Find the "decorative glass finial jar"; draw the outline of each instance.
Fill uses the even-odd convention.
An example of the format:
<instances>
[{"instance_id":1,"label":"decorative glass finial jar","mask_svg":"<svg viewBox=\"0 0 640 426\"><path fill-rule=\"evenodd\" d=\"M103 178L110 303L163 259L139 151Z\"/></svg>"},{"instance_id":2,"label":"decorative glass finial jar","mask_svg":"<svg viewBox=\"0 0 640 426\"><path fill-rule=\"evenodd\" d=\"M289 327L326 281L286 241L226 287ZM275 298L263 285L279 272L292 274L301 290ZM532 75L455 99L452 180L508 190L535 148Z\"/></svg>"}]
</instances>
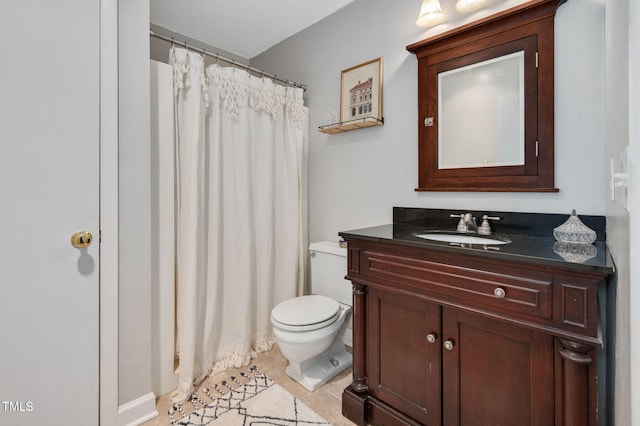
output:
<instances>
[{"instance_id":1,"label":"decorative glass finial jar","mask_svg":"<svg viewBox=\"0 0 640 426\"><path fill-rule=\"evenodd\" d=\"M553 234L556 240L562 243L577 244L583 244L588 245L593 243L597 237L596 232L585 225L577 216L574 208L571 215L567 221L554 229Z\"/></svg>"}]
</instances>

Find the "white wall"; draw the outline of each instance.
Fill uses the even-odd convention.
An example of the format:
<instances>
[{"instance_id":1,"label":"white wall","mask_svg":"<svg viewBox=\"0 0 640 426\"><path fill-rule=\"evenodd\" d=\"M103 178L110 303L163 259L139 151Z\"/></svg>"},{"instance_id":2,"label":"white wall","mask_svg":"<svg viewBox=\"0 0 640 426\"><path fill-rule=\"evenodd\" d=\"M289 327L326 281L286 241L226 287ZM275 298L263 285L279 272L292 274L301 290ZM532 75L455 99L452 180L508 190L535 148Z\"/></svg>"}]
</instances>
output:
<instances>
[{"instance_id":1,"label":"white wall","mask_svg":"<svg viewBox=\"0 0 640 426\"><path fill-rule=\"evenodd\" d=\"M634 361L640 355L640 340L633 331L640 327L640 315L636 307L640 305L639 274L640 270L639 247L640 226L630 218L629 211L636 212L640 210L638 159L640 155L640 121L636 119L640 113L640 62L640 8L637 1L627 0L606 0L606 7L606 117L606 154L605 158L608 174L612 158L614 172L626 172L630 173L629 188L621 187L615 190L615 200L611 200L607 194L606 208L608 223L609 244L616 261L617 272L616 343L616 393L615 397L616 425L640 425L640 369ZM625 168L622 161L623 154L628 145L629 165ZM629 198L625 203L625 192Z\"/></svg>"},{"instance_id":2,"label":"white wall","mask_svg":"<svg viewBox=\"0 0 640 426\"><path fill-rule=\"evenodd\" d=\"M157 395L162 395L176 389L179 378L174 374L175 348L175 243L174 226L175 222L174 207L175 160L174 151L173 67L167 64L152 60L151 65L151 236L151 302L152 356L151 360L153 392Z\"/></svg>"},{"instance_id":3,"label":"white wall","mask_svg":"<svg viewBox=\"0 0 640 426\"><path fill-rule=\"evenodd\" d=\"M357 0L345 8L251 60L251 65L308 85L306 98L310 111L310 241L336 240L339 231L392 222L392 206L404 206L478 210L568 213L574 208L581 214L604 214L603 119L603 0L570 1L560 7L556 19L556 187L561 188L558 194L518 193L416 193L417 179L417 59L404 47L434 34L437 29L426 31L414 25L421 1ZM342 70L378 57L384 58L383 103L384 126L328 136L315 130L326 122L328 112L339 109L340 74Z\"/></svg>"},{"instance_id":4,"label":"white wall","mask_svg":"<svg viewBox=\"0 0 640 426\"><path fill-rule=\"evenodd\" d=\"M124 1L120 0L118 13L119 35L119 150L119 266L119 406L134 401L151 392L151 359L150 242L150 139L149 118L150 114L149 99L150 82L149 59L149 0Z\"/></svg>"},{"instance_id":5,"label":"white wall","mask_svg":"<svg viewBox=\"0 0 640 426\"><path fill-rule=\"evenodd\" d=\"M629 45L628 49L629 57L629 116L634 118L629 122L630 141L629 164L630 181L629 192L629 210L634 213L640 212L640 120L637 119L640 115L640 5L638 1L629 0ZM630 270L630 280L628 284L631 290L630 303L630 330L640 330L640 313L637 308L640 304L640 223L635 220L630 222L628 235L630 240L629 262ZM631 419L629 423L635 425L640 424L640 364L632 362L630 374L631 389L629 390L630 398L629 404L632 408ZM631 350L626 355L629 360L638 360L640 356L640 339L636 332L631 338ZM607 0L614 4L618 0Z\"/></svg>"}]
</instances>

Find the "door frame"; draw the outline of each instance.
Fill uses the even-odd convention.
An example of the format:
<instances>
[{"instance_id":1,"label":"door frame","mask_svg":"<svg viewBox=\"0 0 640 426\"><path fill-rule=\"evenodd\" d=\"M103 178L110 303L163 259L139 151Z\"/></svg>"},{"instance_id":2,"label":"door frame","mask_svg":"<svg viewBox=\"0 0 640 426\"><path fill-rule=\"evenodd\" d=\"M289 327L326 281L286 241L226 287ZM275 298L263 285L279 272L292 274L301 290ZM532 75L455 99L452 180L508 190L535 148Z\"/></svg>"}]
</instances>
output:
<instances>
[{"instance_id":1,"label":"door frame","mask_svg":"<svg viewBox=\"0 0 640 426\"><path fill-rule=\"evenodd\" d=\"M118 420L118 277L119 270L118 255L118 66L118 0L100 0L100 172L99 195L100 199L99 278L99 423L103 425L116 425Z\"/></svg>"}]
</instances>

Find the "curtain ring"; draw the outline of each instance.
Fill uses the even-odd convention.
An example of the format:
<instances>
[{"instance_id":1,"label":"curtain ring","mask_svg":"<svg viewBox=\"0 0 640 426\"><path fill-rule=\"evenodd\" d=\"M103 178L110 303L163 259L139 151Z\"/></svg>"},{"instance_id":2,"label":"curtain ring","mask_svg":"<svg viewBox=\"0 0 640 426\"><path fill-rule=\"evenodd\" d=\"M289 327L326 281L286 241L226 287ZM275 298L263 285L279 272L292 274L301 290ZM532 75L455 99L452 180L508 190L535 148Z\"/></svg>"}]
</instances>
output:
<instances>
[{"instance_id":1,"label":"curtain ring","mask_svg":"<svg viewBox=\"0 0 640 426\"><path fill-rule=\"evenodd\" d=\"M216 65L219 65L219 53L216 53Z\"/></svg>"}]
</instances>

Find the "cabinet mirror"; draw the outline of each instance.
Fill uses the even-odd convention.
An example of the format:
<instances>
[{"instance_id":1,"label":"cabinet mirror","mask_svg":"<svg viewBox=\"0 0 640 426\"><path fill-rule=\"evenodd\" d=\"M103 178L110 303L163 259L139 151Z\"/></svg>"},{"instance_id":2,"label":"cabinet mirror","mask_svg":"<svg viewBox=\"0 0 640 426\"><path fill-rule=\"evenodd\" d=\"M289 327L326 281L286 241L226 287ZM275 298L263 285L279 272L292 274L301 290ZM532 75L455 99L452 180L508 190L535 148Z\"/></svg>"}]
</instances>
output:
<instances>
[{"instance_id":1,"label":"cabinet mirror","mask_svg":"<svg viewBox=\"0 0 640 426\"><path fill-rule=\"evenodd\" d=\"M519 51L511 54L438 73L437 80L438 117L437 148L439 169L451 169L475 167L524 166L524 92L524 51Z\"/></svg>"},{"instance_id":2,"label":"cabinet mirror","mask_svg":"<svg viewBox=\"0 0 640 426\"><path fill-rule=\"evenodd\" d=\"M406 47L418 58L419 170L418 191L485 191L558 192L554 185L554 13L563 0L534 0Z\"/></svg>"}]
</instances>

